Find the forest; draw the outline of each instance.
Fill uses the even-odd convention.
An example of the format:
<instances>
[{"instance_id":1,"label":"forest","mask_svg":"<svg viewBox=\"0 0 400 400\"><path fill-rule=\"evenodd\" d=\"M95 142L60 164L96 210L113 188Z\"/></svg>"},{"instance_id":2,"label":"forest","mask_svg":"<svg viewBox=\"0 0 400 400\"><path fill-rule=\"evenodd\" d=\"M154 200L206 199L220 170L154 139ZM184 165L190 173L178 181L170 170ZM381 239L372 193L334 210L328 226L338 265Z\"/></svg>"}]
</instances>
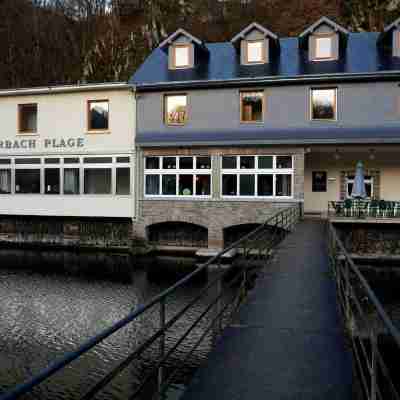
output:
<instances>
[{"instance_id":1,"label":"forest","mask_svg":"<svg viewBox=\"0 0 400 400\"><path fill-rule=\"evenodd\" d=\"M384 26L400 16L400 0L190 0L0 0L0 89L74 83L125 81L159 43L178 28L183 28L207 42L215 42L229 40L249 23L256 21L282 37L296 35L323 15L329 17L353 31L381 31Z\"/></svg>"}]
</instances>

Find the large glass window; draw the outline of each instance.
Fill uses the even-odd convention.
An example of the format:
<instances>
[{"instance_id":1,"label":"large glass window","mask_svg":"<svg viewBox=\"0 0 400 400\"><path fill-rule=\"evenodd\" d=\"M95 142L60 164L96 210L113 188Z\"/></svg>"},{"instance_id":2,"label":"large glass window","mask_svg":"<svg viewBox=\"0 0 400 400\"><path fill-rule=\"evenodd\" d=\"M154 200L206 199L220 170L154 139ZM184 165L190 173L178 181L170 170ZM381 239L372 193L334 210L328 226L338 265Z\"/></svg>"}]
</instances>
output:
<instances>
[{"instance_id":1,"label":"large glass window","mask_svg":"<svg viewBox=\"0 0 400 400\"><path fill-rule=\"evenodd\" d=\"M11 170L9 169L0 169L0 194L10 194L11 192Z\"/></svg>"},{"instance_id":2,"label":"large glass window","mask_svg":"<svg viewBox=\"0 0 400 400\"><path fill-rule=\"evenodd\" d=\"M240 92L241 110L241 122L248 123L254 123L263 121L264 107L264 91L255 91L253 92Z\"/></svg>"},{"instance_id":3,"label":"large glass window","mask_svg":"<svg viewBox=\"0 0 400 400\"><path fill-rule=\"evenodd\" d=\"M117 168L116 171L116 194L119 195L129 195L130 193L130 168Z\"/></svg>"},{"instance_id":4,"label":"large glass window","mask_svg":"<svg viewBox=\"0 0 400 400\"><path fill-rule=\"evenodd\" d=\"M105 168L103 169L96 168L92 169L84 169L84 194L111 194L111 169Z\"/></svg>"},{"instance_id":5,"label":"large glass window","mask_svg":"<svg viewBox=\"0 0 400 400\"><path fill-rule=\"evenodd\" d=\"M311 89L311 120L337 120L337 88L325 88L323 89Z\"/></svg>"},{"instance_id":6,"label":"large glass window","mask_svg":"<svg viewBox=\"0 0 400 400\"><path fill-rule=\"evenodd\" d=\"M229 197L292 197L293 167L293 156L281 156L261 155L259 156L227 156L222 157L222 196Z\"/></svg>"},{"instance_id":7,"label":"large glass window","mask_svg":"<svg viewBox=\"0 0 400 400\"><path fill-rule=\"evenodd\" d=\"M40 181L41 183L40 174L40 169L16 169L15 172L15 194L40 194Z\"/></svg>"},{"instance_id":8,"label":"large glass window","mask_svg":"<svg viewBox=\"0 0 400 400\"><path fill-rule=\"evenodd\" d=\"M205 156L167 156L165 157L146 157L145 162L145 196L186 196L211 196L211 157Z\"/></svg>"},{"instance_id":9,"label":"large glass window","mask_svg":"<svg viewBox=\"0 0 400 400\"><path fill-rule=\"evenodd\" d=\"M88 103L88 131L105 131L109 129L109 100L89 100Z\"/></svg>"},{"instance_id":10,"label":"large glass window","mask_svg":"<svg viewBox=\"0 0 400 400\"><path fill-rule=\"evenodd\" d=\"M166 95L164 99L165 123L168 125L182 125L186 123L187 119L187 97L186 93L181 95Z\"/></svg>"},{"instance_id":11,"label":"large glass window","mask_svg":"<svg viewBox=\"0 0 400 400\"><path fill-rule=\"evenodd\" d=\"M56 168L46 168L45 171L45 194L60 194L60 169Z\"/></svg>"},{"instance_id":12,"label":"large glass window","mask_svg":"<svg viewBox=\"0 0 400 400\"><path fill-rule=\"evenodd\" d=\"M65 169L64 170L64 194L67 195L76 195L80 194L80 178L79 169L75 168L67 168Z\"/></svg>"},{"instance_id":13,"label":"large glass window","mask_svg":"<svg viewBox=\"0 0 400 400\"><path fill-rule=\"evenodd\" d=\"M247 44L247 56L246 63L263 63L265 60L265 53L264 49L265 45L263 40L258 40L256 41L248 41Z\"/></svg>"},{"instance_id":14,"label":"large glass window","mask_svg":"<svg viewBox=\"0 0 400 400\"><path fill-rule=\"evenodd\" d=\"M37 113L38 111L37 104L19 104L18 107L18 119L19 125L18 129L19 133L37 133Z\"/></svg>"}]
</instances>

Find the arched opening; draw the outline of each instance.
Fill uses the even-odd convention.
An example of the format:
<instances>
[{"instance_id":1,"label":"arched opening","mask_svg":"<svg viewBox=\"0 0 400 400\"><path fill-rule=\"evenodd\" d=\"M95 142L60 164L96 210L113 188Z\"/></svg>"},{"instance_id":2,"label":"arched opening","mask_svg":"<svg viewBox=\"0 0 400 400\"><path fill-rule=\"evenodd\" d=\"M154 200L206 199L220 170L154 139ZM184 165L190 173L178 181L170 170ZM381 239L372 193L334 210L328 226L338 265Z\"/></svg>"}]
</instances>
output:
<instances>
[{"instance_id":1,"label":"arched opening","mask_svg":"<svg viewBox=\"0 0 400 400\"><path fill-rule=\"evenodd\" d=\"M155 245L162 246L194 247L201 247L208 248L208 229L204 227L194 224L183 222L164 222L151 225L147 229L149 242Z\"/></svg>"},{"instance_id":2,"label":"arched opening","mask_svg":"<svg viewBox=\"0 0 400 400\"><path fill-rule=\"evenodd\" d=\"M261 224L253 223L247 223L249 224L244 224L236 225L228 227L223 230L224 246L225 247L229 246L230 245L253 231L258 228Z\"/></svg>"}]
</instances>

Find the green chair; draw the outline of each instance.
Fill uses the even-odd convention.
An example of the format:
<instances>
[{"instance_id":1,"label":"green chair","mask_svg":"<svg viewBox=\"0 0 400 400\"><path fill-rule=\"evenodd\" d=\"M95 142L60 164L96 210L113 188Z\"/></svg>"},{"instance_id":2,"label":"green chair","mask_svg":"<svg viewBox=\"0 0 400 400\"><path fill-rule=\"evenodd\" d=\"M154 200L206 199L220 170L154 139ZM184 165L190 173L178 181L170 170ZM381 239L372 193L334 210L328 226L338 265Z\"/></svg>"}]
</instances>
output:
<instances>
[{"instance_id":1,"label":"green chair","mask_svg":"<svg viewBox=\"0 0 400 400\"><path fill-rule=\"evenodd\" d=\"M353 216L353 201L350 199L346 199L344 202L343 206L344 210L344 213L346 217Z\"/></svg>"},{"instance_id":2,"label":"green chair","mask_svg":"<svg viewBox=\"0 0 400 400\"><path fill-rule=\"evenodd\" d=\"M369 217L375 218L378 216L379 210L379 201L375 199L374 199L369 202L367 213Z\"/></svg>"}]
</instances>

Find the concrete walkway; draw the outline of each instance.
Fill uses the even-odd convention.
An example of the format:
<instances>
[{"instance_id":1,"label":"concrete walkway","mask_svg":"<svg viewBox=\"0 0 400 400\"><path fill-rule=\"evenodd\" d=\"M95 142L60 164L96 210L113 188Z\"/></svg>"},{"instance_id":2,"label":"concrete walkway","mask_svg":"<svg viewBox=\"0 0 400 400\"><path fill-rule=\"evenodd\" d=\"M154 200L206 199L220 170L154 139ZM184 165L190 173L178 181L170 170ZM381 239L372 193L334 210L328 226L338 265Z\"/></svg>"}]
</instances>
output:
<instances>
[{"instance_id":1,"label":"concrete walkway","mask_svg":"<svg viewBox=\"0 0 400 400\"><path fill-rule=\"evenodd\" d=\"M342 400L351 399L352 391L352 379L351 356L345 345L336 303L335 286L329 267L326 247L326 236L323 222L307 220L298 225L294 233L290 234L278 248L273 262L260 275L256 283L256 287L250 294L248 301L242 306L237 320L237 324L227 329L206 363L198 372L183 396L182 400L255 400L259 399L272 400Z\"/></svg>"}]
</instances>

